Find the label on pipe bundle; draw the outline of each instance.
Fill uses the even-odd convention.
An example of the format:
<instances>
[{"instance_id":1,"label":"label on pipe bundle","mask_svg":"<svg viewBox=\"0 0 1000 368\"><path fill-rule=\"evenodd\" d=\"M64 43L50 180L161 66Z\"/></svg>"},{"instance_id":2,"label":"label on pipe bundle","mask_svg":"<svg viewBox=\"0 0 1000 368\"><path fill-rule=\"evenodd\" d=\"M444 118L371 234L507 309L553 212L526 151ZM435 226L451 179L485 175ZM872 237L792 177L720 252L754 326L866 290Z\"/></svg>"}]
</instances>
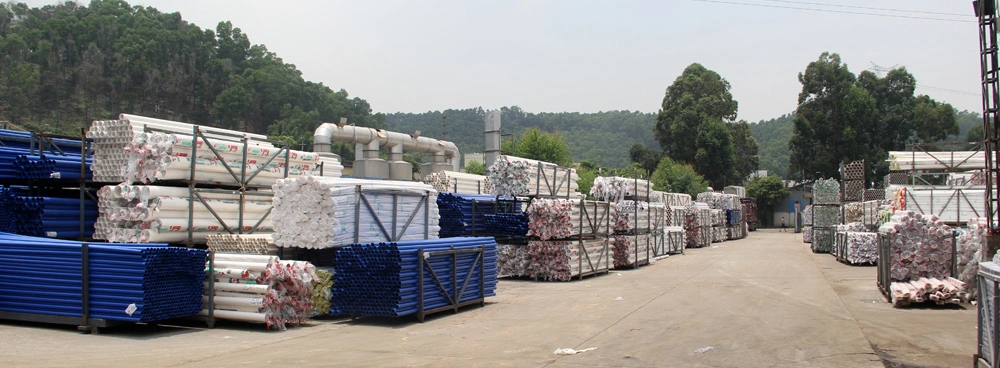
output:
<instances>
[{"instance_id":1,"label":"label on pipe bundle","mask_svg":"<svg viewBox=\"0 0 1000 368\"><path fill-rule=\"evenodd\" d=\"M138 309L135 303L131 303L125 310L125 313L130 316Z\"/></svg>"}]
</instances>

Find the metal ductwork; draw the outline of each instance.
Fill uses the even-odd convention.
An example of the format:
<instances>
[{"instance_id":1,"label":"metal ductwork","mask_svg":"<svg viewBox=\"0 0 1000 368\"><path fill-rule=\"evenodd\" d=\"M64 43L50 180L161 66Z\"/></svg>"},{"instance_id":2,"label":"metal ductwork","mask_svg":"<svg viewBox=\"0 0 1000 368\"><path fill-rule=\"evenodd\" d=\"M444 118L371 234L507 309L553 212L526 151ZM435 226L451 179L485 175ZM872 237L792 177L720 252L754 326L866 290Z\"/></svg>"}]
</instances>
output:
<instances>
[{"instance_id":1,"label":"metal ductwork","mask_svg":"<svg viewBox=\"0 0 1000 368\"><path fill-rule=\"evenodd\" d=\"M341 119L341 124L322 123L314 132L314 151L320 153L331 152L332 141L353 143L364 152L355 152L354 175L359 177L386 178L409 181L412 177L412 166L402 160L402 151L425 153L431 154L433 162L423 165L420 173L424 176L432 172L443 170L459 171L460 153L455 143L420 136L401 133L344 124L346 119ZM389 162L378 157L379 146L389 147Z\"/></svg>"}]
</instances>

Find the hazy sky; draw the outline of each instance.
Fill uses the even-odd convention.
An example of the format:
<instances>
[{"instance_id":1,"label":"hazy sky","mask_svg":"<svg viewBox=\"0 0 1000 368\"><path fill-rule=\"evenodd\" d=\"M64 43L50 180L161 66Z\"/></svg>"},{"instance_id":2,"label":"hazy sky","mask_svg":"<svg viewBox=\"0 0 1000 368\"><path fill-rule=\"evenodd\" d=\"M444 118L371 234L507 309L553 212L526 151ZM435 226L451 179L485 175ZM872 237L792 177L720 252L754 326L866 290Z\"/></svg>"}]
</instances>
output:
<instances>
[{"instance_id":1,"label":"hazy sky","mask_svg":"<svg viewBox=\"0 0 1000 368\"><path fill-rule=\"evenodd\" d=\"M855 75L873 65L906 67L918 80L917 92L952 104L959 110L981 111L979 78L978 31L970 1L805 0L801 1L751 0L575 1L571 0L421 1L354 0L350 1L283 1L131 0L131 5L150 5L164 12L180 12L187 21L212 30L219 21L229 20L249 36L252 43L263 44L303 72L304 77L368 100L376 112L413 112L482 106L487 109L515 105L531 112L633 110L657 112L666 89L688 64L698 62L719 73L732 84L732 93L739 103L739 118L754 122L794 111L801 86L796 75L825 51L839 53ZM833 11L950 19L961 22L837 13ZM867 8L907 9L908 13L881 11ZM35 7L55 1L26 1ZM826 9L814 12L789 8Z\"/></svg>"}]
</instances>

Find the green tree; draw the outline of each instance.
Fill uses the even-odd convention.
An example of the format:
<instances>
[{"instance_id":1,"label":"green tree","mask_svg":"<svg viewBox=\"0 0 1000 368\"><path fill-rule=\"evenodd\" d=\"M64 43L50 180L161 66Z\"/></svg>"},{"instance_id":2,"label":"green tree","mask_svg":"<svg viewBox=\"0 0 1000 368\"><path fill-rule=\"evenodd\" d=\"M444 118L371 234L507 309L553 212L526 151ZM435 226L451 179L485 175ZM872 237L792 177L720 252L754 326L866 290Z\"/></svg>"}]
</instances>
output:
<instances>
[{"instance_id":1,"label":"green tree","mask_svg":"<svg viewBox=\"0 0 1000 368\"><path fill-rule=\"evenodd\" d=\"M557 133L550 133L542 131L536 126L525 131L521 136L516 139L510 139L502 141L502 148L504 152L509 152L514 156L554 163L565 167L571 163L569 148L563 136Z\"/></svg>"},{"instance_id":2,"label":"green tree","mask_svg":"<svg viewBox=\"0 0 1000 368\"><path fill-rule=\"evenodd\" d=\"M788 178L788 173L790 154L788 143L792 136L794 125L794 114L785 114L780 117L768 120L763 120L755 124L750 124L750 128L753 136L758 143L760 165L760 169L765 169L769 173L784 178Z\"/></svg>"},{"instance_id":3,"label":"green tree","mask_svg":"<svg viewBox=\"0 0 1000 368\"><path fill-rule=\"evenodd\" d=\"M690 165L677 163L668 157L664 157L657 166L656 170L652 173L651 178L654 190L676 193L685 193L689 194L693 197L706 190L709 184L707 180L696 172Z\"/></svg>"},{"instance_id":4,"label":"green tree","mask_svg":"<svg viewBox=\"0 0 1000 368\"><path fill-rule=\"evenodd\" d=\"M971 142L983 142L985 139L983 125L977 125L970 128L967 133L966 137L966 141Z\"/></svg>"},{"instance_id":5,"label":"green tree","mask_svg":"<svg viewBox=\"0 0 1000 368\"><path fill-rule=\"evenodd\" d=\"M729 125L733 144L734 153L734 157L732 166L733 170L733 176L728 183L740 185L744 183L750 175L760 167L760 156L758 152L759 148L758 142L753 136L750 124L743 120Z\"/></svg>"},{"instance_id":6,"label":"green tree","mask_svg":"<svg viewBox=\"0 0 1000 368\"><path fill-rule=\"evenodd\" d=\"M467 163L465 167L466 173L480 175L486 175L486 169L485 165L481 162L477 160L474 160Z\"/></svg>"},{"instance_id":7,"label":"green tree","mask_svg":"<svg viewBox=\"0 0 1000 368\"><path fill-rule=\"evenodd\" d=\"M650 148L639 142L635 142L629 149L629 157L632 163L636 163L640 165L641 168L647 172L651 172L655 170L663 156L661 152Z\"/></svg>"},{"instance_id":8,"label":"green tree","mask_svg":"<svg viewBox=\"0 0 1000 368\"><path fill-rule=\"evenodd\" d=\"M774 207L790 195L790 191L780 177L774 175L770 175L765 177L760 177L750 181L746 187L747 195L756 199L758 206L758 214L762 219L761 224L773 223L771 217Z\"/></svg>"}]
</instances>

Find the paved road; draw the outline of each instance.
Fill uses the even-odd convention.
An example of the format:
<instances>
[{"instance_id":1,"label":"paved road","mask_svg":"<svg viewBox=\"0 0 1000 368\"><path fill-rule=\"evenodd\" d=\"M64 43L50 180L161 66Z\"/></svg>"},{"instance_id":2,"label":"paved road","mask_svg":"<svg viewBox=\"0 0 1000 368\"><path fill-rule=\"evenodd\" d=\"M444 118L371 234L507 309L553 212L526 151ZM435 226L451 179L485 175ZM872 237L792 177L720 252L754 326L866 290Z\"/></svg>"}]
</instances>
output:
<instances>
[{"instance_id":1,"label":"paved road","mask_svg":"<svg viewBox=\"0 0 1000 368\"><path fill-rule=\"evenodd\" d=\"M260 326L227 323L209 331L196 325L186 328L140 326L107 331L97 336L79 334L68 328L6 322L0 325L0 360L7 366L149 366L212 367L276 365L284 366L563 367L591 366L606 367L883 367L879 354L896 362L946 367L970 365L975 348L975 308L895 310L882 300L875 288L875 268L844 266L828 255L812 254L797 234L761 230L744 240L721 243L665 259L647 267L566 283L542 283L504 280L487 306L433 316L423 325L410 318L319 321L282 332L263 332ZM591 349L598 349L568 356L553 355L555 348Z\"/></svg>"}]
</instances>

